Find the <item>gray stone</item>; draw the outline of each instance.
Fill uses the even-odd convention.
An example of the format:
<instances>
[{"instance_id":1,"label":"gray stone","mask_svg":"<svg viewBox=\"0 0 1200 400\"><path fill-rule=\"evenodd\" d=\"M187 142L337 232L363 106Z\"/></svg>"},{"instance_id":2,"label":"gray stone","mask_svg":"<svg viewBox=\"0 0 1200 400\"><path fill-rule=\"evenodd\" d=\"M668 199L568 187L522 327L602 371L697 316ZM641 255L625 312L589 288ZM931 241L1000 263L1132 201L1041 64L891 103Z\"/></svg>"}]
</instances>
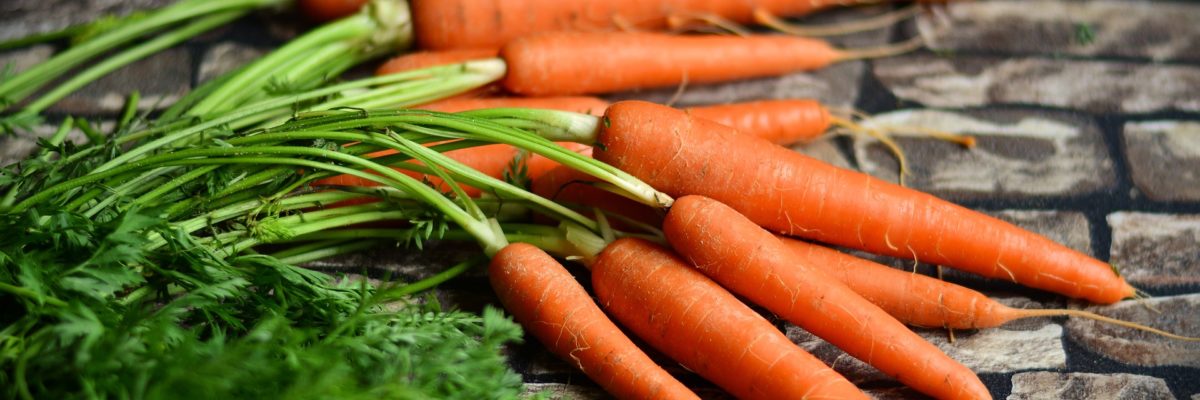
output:
<instances>
[{"instance_id":1,"label":"gray stone","mask_svg":"<svg viewBox=\"0 0 1200 400\"><path fill-rule=\"evenodd\" d=\"M1138 287L1165 287L1200 284L1200 230L1200 215L1180 215L1127 212L1117 212L1107 216L1107 220L1112 229L1112 245L1110 251L1110 262L1117 267L1128 281Z\"/></svg>"},{"instance_id":2,"label":"gray stone","mask_svg":"<svg viewBox=\"0 0 1200 400\"><path fill-rule=\"evenodd\" d=\"M1153 121L1125 123L1123 134L1126 152L1133 181L1139 190L1151 199L1163 201L1200 201L1200 123L1180 121Z\"/></svg>"},{"instance_id":3,"label":"gray stone","mask_svg":"<svg viewBox=\"0 0 1200 400\"><path fill-rule=\"evenodd\" d=\"M913 328L914 332L937 346L950 357L958 361L976 373L1003 373L1031 369L1062 368L1066 366L1066 355L1062 343L1062 327L1043 319L1040 328L1025 330L1013 330L1001 328L973 331L956 331L954 343L950 342L944 330ZM856 384L892 380L881 372L810 333L798 327L789 324L785 332L790 339Z\"/></svg>"},{"instance_id":4,"label":"gray stone","mask_svg":"<svg viewBox=\"0 0 1200 400\"><path fill-rule=\"evenodd\" d=\"M426 278L480 253L478 249L473 243L463 242L440 241L431 243L423 249L396 244L377 246L365 251L328 258L306 264L307 267L333 272L360 272L365 269L381 275L390 275L395 279L414 280ZM481 266L465 272L463 276L484 277L487 269Z\"/></svg>"},{"instance_id":5,"label":"gray stone","mask_svg":"<svg viewBox=\"0 0 1200 400\"><path fill-rule=\"evenodd\" d=\"M1038 210L1004 210L986 213L1000 219L1046 237L1056 242L1085 254L1092 254L1090 224L1083 213L1070 211Z\"/></svg>"},{"instance_id":6,"label":"gray stone","mask_svg":"<svg viewBox=\"0 0 1200 400\"><path fill-rule=\"evenodd\" d=\"M28 35L56 31L74 25L89 22L104 16L123 16L135 11L161 7L173 3L173 0L6 0L0 3L0 40L8 40Z\"/></svg>"},{"instance_id":7,"label":"gray stone","mask_svg":"<svg viewBox=\"0 0 1200 400\"><path fill-rule=\"evenodd\" d=\"M871 388L863 389L863 392L872 399L877 400L905 400L930 399L930 397L924 395L912 389L905 387L892 387L888 388Z\"/></svg>"},{"instance_id":8,"label":"gray stone","mask_svg":"<svg viewBox=\"0 0 1200 400\"><path fill-rule=\"evenodd\" d=\"M26 70L31 67L48 59L54 54L54 49L48 45L37 45L29 47L0 53L0 71L8 71L8 73L15 74Z\"/></svg>"},{"instance_id":9,"label":"gray stone","mask_svg":"<svg viewBox=\"0 0 1200 400\"><path fill-rule=\"evenodd\" d=\"M588 386L560 383L526 383L521 398L537 398L557 400L602 400L612 398L596 386Z\"/></svg>"},{"instance_id":10,"label":"gray stone","mask_svg":"<svg viewBox=\"0 0 1200 400\"><path fill-rule=\"evenodd\" d=\"M835 136L826 135L811 142L792 146L792 149L811 157L842 168L853 169L848 159L838 147Z\"/></svg>"},{"instance_id":11,"label":"gray stone","mask_svg":"<svg viewBox=\"0 0 1200 400\"><path fill-rule=\"evenodd\" d=\"M1169 60L1200 61L1200 23L1200 7L1195 4L1168 2L1096 1L1079 2L1039 0L1035 1L997 1L957 3L947 9L952 26L928 37L930 48L936 51L977 51L1003 53L1067 54L1085 56L1129 57L1146 58L1158 61ZM926 15L919 19L921 24L932 25L933 19ZM924 28L921 32L934 32Z\"/></svg>"},{"instance_id":12,"label":"gray stone","mask_svg":"<svg viewBox=\"0 0 1200 400\"><path fill-rule=\"evenodd\" d=\"M1015 374L1012 378L1013 385L1009 400L1029 400L1052 399L1082 400L1155 399L1175 399L1163 379L1155 377L1120 373L1116 374L1033 372Z\"/></svg>"},{"instance_id":13,"label":"gray stone","mask_svg":"<svg viewBox=\"0 0 1200 400\"><path fill-rule=\"evenodd\" d=\"M910 187L942 196L981 198L1032 196L1062 196L1089 193L1110 188L1116 184L1113 162L1108 155L1102 134L1097 126L1089 120L1069 114L1043 111L991 110L956 112L935 110L903 110L878 115L866 122L864 126L893 130L899 144L908 156L910 174L905 180ZM854 141L855 157L864 172L893 182L897 181L899 166L895 156L876 139L856 134ZM904 126L971 135L978 141L974 149L965 149L960 145L904 131Z\"/></svg>"},{"instance_id":14,"label":"gray stone","mask_svg":"<svg viewBox=\"0 0 1200 400\"><path fill-rule=\"evenodd\" d=\"M202 83L233 70L254 60L267 53L266 50L232 42L223 42L210 47L205 53L197 70L197 82Z\"/></svg>"},{"instance_id":15,"label":"gray stone","mask_svg":"<svg viewBox=\"0 0 1200 400\"><path fill-rule=\"evenodd\" d=\"M1125 363L1143 366L1155 366L1174 365L1190 367L1200 367L1200 342L1189 342L1164 337L1152 333L1072 316L1066 326L1070 338L1094 352ZM1125 301L1113 305L1088 307L1084 310L1110 317L1145 325L1180 335L1195 337L1200 337L1200 318L1196 318L1196 310L1200 310L1200 293L1184 295Z\"/></svg>"},{"instance_id":16,"label":"gray stone","mask_svg":"<svg viewBox=\"0 0 1200 400\"><path fill-rule=\"evenodd\" d=\"M174 48L160 52L116 70L84 87L55 104L50 110L58 112L75 114L80 113L88 114L113 113L123 109L128 94L136 90L141 94L139 109L145 110L165 107L171 105L190 90L192 71L191 57L186 49Z\"/></svg>"},{"instance_id":17,"label":"gray stone","mask_svg":"<svg viewBox=\"0 0 1200 400\"><path fill-rule=\"evenodd\" d=\"M37 149L37 139L42 138L49 138L58 130L58 126L49 124L39 124L29 131L19 132L15 135L8 135L0 134L0 167L24 160ZM87 142L87 137L79 130L74 127L64 140L71 142L82 144ZM115 123L111 121L92 121L93 126L103 132L110 131Z\"/></svg>"},{"instance_id":18,"label":"gray stone","mask_svg":"<svg viewBox=\"0 0 1200 400\"><path fill-rule=\"evenodd\" d=\"M1151 64L1111 61L1086 61L1055 59L966 56L942 57L922 54L896 57L873 61L876 76L896 97L935 107L962 107L1001 104L1027 104L1084 110L1097 113L1117 112L1130 113L1146 113L1170 110L1200 111L1200 68L1190 66Z\"/></svg>"}]
</instances>

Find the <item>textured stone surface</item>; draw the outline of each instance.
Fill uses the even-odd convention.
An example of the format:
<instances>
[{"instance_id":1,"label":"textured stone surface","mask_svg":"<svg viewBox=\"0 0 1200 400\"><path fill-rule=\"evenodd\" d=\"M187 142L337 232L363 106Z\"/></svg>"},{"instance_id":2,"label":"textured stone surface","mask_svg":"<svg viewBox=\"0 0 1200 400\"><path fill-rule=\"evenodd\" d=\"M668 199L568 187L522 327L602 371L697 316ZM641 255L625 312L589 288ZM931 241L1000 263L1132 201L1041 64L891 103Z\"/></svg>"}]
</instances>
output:
<instances>
[{"instance_id":1,"label":"textured stone surface","mask_svg":"<svg viewBox=\"0 0 1200 400\"><path fill-rule=\"evenodd\" d=\"M0 52L0 71L6 70L14 74L23 71L47 59L54 54L54 49L48 45L37 45L10 51Z\"/></svg>"},{"instance_id":2,"label":"textured stone surface","mask_svg":"<svg viewBox=\"0 0 1200 400\"><path fill-rule=\"evenodd\" d=\"M1132 179L1139 190L1151 199L1165 201L1200 201L1200 123L1181 121L1152 121L1150 122L1132 122L1124 124L1123 137Z\"/></svg>"},{"instance_id":3,"label":"textured stone surface","mask_svg":"<svg viewBox=\"0 0 1200 400\"><path fill-rule=\"evenodd\" d=\"M686 106L740 102L764 99L815 98L826 104L841 107L853 106L859 90L859 78L863 71L864 64L860 62L848 62L810 73L806 72L793 73L779 77L763 78L716 84L691 84L684 87L682 91L677 88L667 88L612 94L605 97L611 100L639 99L661 103L667 103L675 100L673 104L681 107Z\"/></svg>"},{"instance_id":4,"label":"textured stone surface","mask_svg":"<svg viewBox=\"0 0 1200 400\"><path fill-rule=\"evenodd\" d=\"M910 175L905 180L910 187L940 195L995 198L1005 196L1059 196L1087 193L1110 188L1116 184L1113 162L1108 155L1102 134L1093 122L1073 115L1053 112L992 110L959 112L932 110L904 110L876 115L866 126L897 130L896 135L909 160ZM896 182L899 165L894 155L873 138L857 134L854 147L856 159L864 172ZM914 138L902 127L917 127L974 136L978 142L974 149L966 149L959 145L931 138Z\"/></svg>"},{"instance_id":5,"label":"textured stone surface","mask_svg":"<svg viewBox=\"0 0 1200 400\"><path fill-rule=\"evenodd\" d=\"M814 158L842 168L852 169L851 163L844 154L838 147L836 137L827 135L808 143L793 145L792 149Z\"/></svg>"},{"instance_id":6,"label":"textured stone surface","mask_svg":"<svg viewBox=\"0 0 1200 400\"><path fill-rule=\"evenodd\" d=\"M588 384L588 386L580 385L557 383L525 383L524 392L521 398L540 398L552 400L604 400L612 398L597 388Z\"/></svg>"},{"instance_id":7,"label":"textured stone surface","mask_svg":"<svg viewBox=\"0 0 1200 400\"><path fill-rule=\"evenodd\" d=\"M1200 342L1189 342L1166 338L1147 332L1139 331L1076 317L1072 317L1066 325L1069 337L1092 351L1125 363L1144 366L1176 365L1190 367L1200 367ZM1184 295L1125 301L1113 305L1088 307L1086 310L1110 317L1147 325L1183 336L1200 337L1200 321L1195 310L1200 309L1200 293Z\"/></svg>"},{"instance_id":8,"label":"textured stone surface","mask_svg":"<svg viewBox=\"0 0 1200 400\"><path fill-rule=\"evenodd\" d=\"M1072 2L1038 0L1034 1L980 1L959 3L947 8L953 28L926 37L930 40L930 48L940 51L973 51L1011 53L1068 54L1082 56L1112 56L1146 58L1157 60L1200 61L1200 23L1200 5L1180 2L1089 1ZM927 24L934 22L929 16L922 16L921 22Z\"/></svg>"},{"instance_id":9,"label":"textured stone surface","mask_svg":"<svg viewBox=\"0 0 1200 400\"><path fill-rule=\"evenodd\" d=\"M1163 379L1155 377L1120 373L1116 374L1033 372L1015 374L1012 379L1012 392L1006 399L1013 400L1056 399L1073 400L1124 400L1175 399Z\"/></svg>"},{"instance_id":10,"label":"textured stone surface","mask_svg":"<svg viewBox=\"0 0 1200 400\"><path fill-rule=\"evenodd\" d=\"M57 103L49 111L86 114L113 113L122 109L129 93L136 90L141 93L140 109L161 108L171 105L189 90L192 76L192 64L190 55L186 49L172 48L125 66L95 81Z\"/></svg>"},{"instance_id":11,"label":"textured stone surface","mask_svg":"<svg viewBox=\"0 0 1200 400\"><path fill-rule=\"evenodd\" d=\"M0 40L12 39L32 34L49 32L94 20L105 15L125 15L138 10L160 7L173 3L173 0L6 0L0 3Z\"/></svg>"},{"instance_id":12,"label":"textured stone surface","mask_svg":"<svg viewBox=\"0 0 1200 400\"><path fill-rule=\"evenodd\" d=\"M1112 61L1086 61L1034 58L1009 58L974 56L959 56L941 57L923 54L876 60L873 68L877 77L896 97L935 107L959 107L1001 104L1028 104L1075 109L1099 113L1108 112L1143 113L1169 110L1200 111L1200 68L1192 66L1148 64Z\"/></svg>"},{"instance_id":13,"label":"textured stone surface","mask_svg":"<svg viewBox=\"0 0 1200 400\"><path fill-rule=\"evenodd\" d=\"M393 245L382 245L367 251L334 257L309 263L309 267L331 272L359 272L365 270L380 276L389 274L399 279L420 279L428 277L467 259L472 256L478 254L478 247L471 243L446 241L429 244L422 251L412 247ZM464 276L484 276L487 269L481 266L464 273Z\"/></svg>"},{"instance_id":14,"label":"textured stone surface","mask_svg":"<svg viewBox=\"0 0 1200 400\"><path fill-rule=\"evenodd\" d=\"M0 134L0 166L4 166L24 159L37 149L37 139L51 137L57 130L59 125L41 124L36 126L30 131L20 132L14 135ZM77 143L85 143L87 139L78 129L73 129L64 140ZM114 124L112 121L91 121L95 128L105 132L111 130Z\"/></svg>"},{"instance_id":15,"label":"textured stone surface","mask_svg":"<svg viewBox=\"0 0 1200 400\"><path fill-rule=\"evenodd\" d=\"M210 47L204 54L197 71L197 82L202 83L246 64L266 54L266 50L232 42L223 42Z\"/></svg>"},{"instance_id":16,"label":"textured stone surface","mask_svg":"<svg viewBox=\"0 0 1200 400\"><path fill-rule=\"evenodd\" d=\"M921 336L937 346L949 356L977 373L1000 373L1030 369L1060 368L1066 366L1066 354L1061 342L1063 330L1061 326L1043 320L1039 328L1027 330L1013 330L1003 328L966 332L956 332L956 340L951 344L945 331L929 329L913 329ZM854 358L827 342L796 326L788 325L785 333L794 342L817 357L856 384L892 380L887 376L865 363Z\"/></svg>"},{"instance_id":17,"label":"textured stone surface","mask_svg":"<svg viewBox=\"0 0 1200 400\"><path fill-rule=\"evenodd\" d=\"M1200 284L1200 215L1179 215L1126 212L1118 212L1108 215L1107 220L1112 229L1112 245L1110 253L1110 262L1118 267L1126 279L1138 287L1152 287L1194 285Z\"/></svg>"}]
</instances>

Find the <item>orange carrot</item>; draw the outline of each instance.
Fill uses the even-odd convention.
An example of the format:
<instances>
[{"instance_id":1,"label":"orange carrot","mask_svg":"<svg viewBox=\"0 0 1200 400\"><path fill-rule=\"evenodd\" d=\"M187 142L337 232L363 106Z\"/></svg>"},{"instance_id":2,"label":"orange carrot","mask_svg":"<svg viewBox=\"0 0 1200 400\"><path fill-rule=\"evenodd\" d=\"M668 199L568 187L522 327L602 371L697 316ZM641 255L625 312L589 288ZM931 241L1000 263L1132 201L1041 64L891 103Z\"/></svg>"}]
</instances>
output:
<instances>
[{"instance_id":1,"label":"orange carrot","mask_svg":"<svg viewBox=\"0 0 1200 400\"><path fill-rule=\"evenodd\" d=\"M741 1L685 0L617 0L599 1L577 0L414 0L410 2L414 27L414 35L420 48L437 50L468 47L497 48L518 37L538 32L559 31L611 31L623 29L661 30L668 27L668 19L673 16L700 15L714 15L738 23L749 23L755 20L755 10L785 16L798 16L829 7L870 1L810 0L763 0Z\"/></svg>"},{"instance_id":2,"label":"orange carrot","mask_svg":"<svg viewBox=\"0 0 1200 400\"><path fill-rule=\"evenodd\" d=\"M299 9L309 18L315 21L321 22L328 21L348 16L357 12L363 5L367 3L367 0L300 0L299 4Z\"/></svg>"},{"instance_id":3,"label":"orange carrot","mask_svg":"<svg viewBox=\"0 0 1200 400\"><path fill-rule=\"evenodd\" d=\"M672 247L699 270L723 286L820 337L917 391L942 399L991 399L987 388L972 371L944 354L936 347L911 331L902 323L834 278L822 272L821 267L799 258L771 234L726 205L702 196L685 196L677 199L663 223L663 230Z\"/></svg>"},{"instance_id":4,"label":"orange carrot","mask_svg":"<svg viewBox=\"0 0 1200 400\"><path fill-rule=\"evenodd\" d=\"M820 266L823 272L837 279L902 322L917 326L962 329L992 328L1017 319L1050 316L1071 316L1091 319L1149 332L1176 339L1196 341L1200 339L1181 336L1135 323L1119 320L1082 310L1068 309L1015 309L1000 303L975 290L920 274L902 271L818 245L783 236L777 236L796 256L807 264Z\"/></svg>"},{"instance_id":5,"label":"orange carrot","mask_svg":"<svg viewBox=\"0 0 1200 400\"><path fill-rule=\"evenodd\" d=\"M885 56L918 48L921 42L912 41L896 46L876 49L851 51L838 49L821 40L791 36L759 35L745 37L710 35L697 36L630 32L554 32L520 37L505 45L499 54L508 63L508 72L502 83L508 91L524 95L541 96L603 93L643 88L675 86L685 83L707 83L776 75L797 71L818 69L839 61Z\"/></svg>"},{"instance_id":6,"label":"orange carrot","mask_svg":"<svg viewBox=\"0 0 1200 400\"><path fill-rule=\"evenodd\" d=\"M660 226L663 216L659 211L653 208L616 194L592 186L596 179L571 167L559 165L532 180L531 191L537 195L557 201L589 207L595 207L607 212L628 218L635 221L655 226ZM626 229L627 225L617 221L610 221L616 229Z\"/></svg>"},{"instance_id":7,"label":"orange carrot","mask_svg":"<svg viewBox=\"0 0 1200 400\"><path fill-rule=\"evenodd\" d=\"M421 109L444 112L455 112L491 108L519 108L550 109L575 112L600 116L609 104L606 100L589 96L562 96L558 97L506 97L466 98L454 97L415 107Z\"/></svg>"},{"instance_id":8,"label":"orange carrot","mask_svg":"<svg viewBox=\"0 0 1200 400\"><path fill-rule=\"evenodd\" d=\"M459 63L474 60L496 57L498 50L489 48L462 48L453 50L439 51L424 51L405 54L392 58L379 67L376 71L376 75L384 75L443 65Z\"/></svg>"},{"instance_id":9,"label":"orange carrot","mask_svg":"<svg viewBox=\"0 0 1200 400\"><path fill-rule=\"evenodd\" d=\"M600 253L592 267L592 283L600 303L617 320L652 346L739 398L768 399L866 399L865 395L843 377L795 345L770 323L717 284L686 264L667 249L639 239L623 238L611 243Z\"/></svg>"},{"instance_id":10,"label":"orange carrot","mask_svg":"<svg viewBox=\"0 0 1200 400\"><path fill-rule=\"evenodd\" d=\"M810 141L824 134L831 126L833 119L828 110L818 101L809 99L784 99L780 100L764 100L730 104L692 107L684 109L696 117L708 119L735 128L739 132L752 135L782 145L788 145L798 142Z\"/></svg>"},{"instance_id":11,"label":"orange carrot","mask_svg":"<svg viewBox=\"0 0 1200 400\"><path fill-rule=\"evenodd\" d=\"M696 395L656 364L627 337L617 327L600 309L585 290L560 264L543 251L529 244L513 243L495 254L489 266L489 279L502 304L525 329L556 355L579 369L608 392L619 398L640 399L698 399Z\"/></svg>"},{"instance_id":12,"label":"orange carrot","mask_svg":"<svg viewBox=\"0 0 1200 400\"><path fill-rule=\"evenodd\" d=\"M502 177L503 173L510 163L518 153L517 149L511 146L500 144L487 145L454 150L443 153L448 157L462 163L487 175L496 178ZM325 185L371 187L380 186L377 182L350 175L340 175L315 181L313 185ZM438 177L430 175L425 175L399 168L395 169L409 176L419 179L426 179L442 191L450 190L449 186ZM471 196L478 196L480 191L476 188L463 185L464 192ZM378 157L396 153L394 151L382 151L369 155L373 157Z\"/></svg>"},{"instance_id":13,"label":"orange carrot","mask_svg":"<svg viewBox=\"0 0 1200 400\"><path fill-rule=\"evenodd\" d=\"M765 228L777 232L896 257L904 257L954 267L989 277L1008 279L1017 283L1099 303L1112 303L1135 294L1135 289L1104 263L1008 223L925 194L852 171L841 169L756 138L747 138L726 126L691 116L682 111L650 103L631 101L612 104L608 109L597 138L598 148L593 157L626 171L671 196L699 194L724 202Z\"/></svg>"}]
</instances>

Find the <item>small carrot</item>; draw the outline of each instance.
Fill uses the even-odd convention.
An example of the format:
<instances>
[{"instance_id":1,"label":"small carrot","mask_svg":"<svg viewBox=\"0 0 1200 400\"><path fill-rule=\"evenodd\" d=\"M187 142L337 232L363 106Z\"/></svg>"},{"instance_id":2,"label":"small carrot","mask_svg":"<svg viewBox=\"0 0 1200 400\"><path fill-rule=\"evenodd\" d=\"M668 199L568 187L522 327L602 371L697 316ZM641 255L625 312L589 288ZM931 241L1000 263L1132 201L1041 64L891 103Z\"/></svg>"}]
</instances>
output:
<instances>
[{"instance_id":1,"label":"small carrot","mask_svg":"<svg viewBox=\"0 0 1200 400\"><path fill-rule=\"evenodd\" d=\"M638 336L673 359L739 398L768 399L866 399L865 395L846 379L794 344L770 323L717 284L694 269L668 250L640 239L624 238L612 242L600 253L592 267L592 284L600 303L613 317Z\"/></svg>"},{"instance_id":2,"label":"small carrot","mask_svg":"<svg viewBox=\"0 0 1200 400\"><path fill-rule=\"evenodd\" d=\"M619 168L672 196L700 194L725 203L769 230L891 256L909 258L954 267L989 277L1008 279L1017 283L1099 303L1112 303L1135 294L1135 290L1106 264L1033 233L994 218L917 191L895 185L861 173L840 169L757 138L748 138L723 125L688 115L681 111L647 102L627 101L610 105L596 137L579 140L598 143L594 158Z\"/></svg>"},{"instance_id":3,"label":"small carrot","mask_svg":"<svg viewBox=\"0 0 1200 400\"><path fill-rule=\"evenodd\" d=\"M900 322L834 278L827 275L816 265L799 258L771 234L728 206L702 196L686 196L677 199L663 223L663 230L672 247L700 271L725 287L820 337L914 389L937 398L950 399L991 399L988 389L971 370L947 356L936 347L911 331Z\"/></svg>"},{"instance_id":4,"label":"small carrot","mask_svg":"<svg viewBox=\"0 0 1200 400\"><path fill-rule=\"evenodd\" d=\"M653 226L660 226L663 217L662 213L655 209L619 195L594 187L595 178L570 167L558 165L532 180L531 191L537 195L557 201L588 207L595 207L610 213ZM618 229L624 229L628 227L619 221L612 221L614 227Z\"/></svg>"},{"instance_id":5,"label":"small carrot","mask_svg":"<svg viewBox=\"0 0 1200 400\"><path fill-rule=\"evenodd\" d=\"M604 93L643 88L674 86L687 82L704 83L780 75L797 71L818 69L840 61L888 56L919 48L922 44L919 37L904 43L875 49L849 50L838 49L821 40L800 37L772 35L736 36L704 35L677 35L656 33L592 32L554 32L520 37L506 44L499 53L508 65L508 72L502 83L508 91L522 95L541 96Z\"/></svg>"},{"instance_id":6,"label":"small carrot","mask_svg":"<svg viewBox=\"0 0 1200 400\"><path fill-rule=\"evenodd\" d=\"M315 21L322 22L329 21L348 16L357 12L367 3L367 0L300 0L298 4L300 10L309 18Z\"/></svg>"},{"instance_id":7,"label":"small carrot","mask_svg":"<svg viewBox=\"0 0 1200 400\"><path fill-rule=\"evenodd\" d=\"M784 236L776 236L800 259L811 265L818 265L828 275L837 279L902 322L915 326L966 329L992 328L1017 319L1050 316L1071 316L1091 319L1149 332L1180 340L1200 340L1196 338L1186 337L1126 321L1118 320L1082 310L1066 309L1016 309L1000 303L975 290L920 274L903 271L843 253L833 249Z\"/></svg>"},{"instance_id":8,"label":"small carrot","mask_svg":"<svg viewBox=\"0 0 1200 400\"><path fill-rule=\"evenodd\" d=\"M376 75L384 75L443 65L459 63L468 61L495 57L498 53L497 49L485 48L463 48L454 50L436 51L422 51L405 54L392 58L380 66L376 71Z\"/></svg>"},{"instance_id":9,"label":"small carrot","mask_svg":"<svg viewBox=\"0 0 1200 400\"><path fill-rule=\"evenodd\" d=\"M526 243L512 243L493 256L488 272L490 282L503 305L525 329L556 355L579 369L608 392L618 398L639 399L699 399L695 394L655 363L641 350L605 315L579 283L561 265L542 250Z\"/></svg>"},{"instance_id":10,"label":"small carrot","mask_svg":"<svg viewBox=\"0 0 1200 400\"><path fill-rule=\"evenodd\" d=\"M755 21L755 11L784 16L797 16L835 6L874 1L808 0L703 1L693 0L611 0L607 1L565 0L414 0L410 2L414 26L414 35L420 48L435 50L470 47L497 48L518 37L538 32L559 31L610 31L631 29L662 30L669 27L668 20L673 16L696 15L714 15L739 23L749 23Z\"/></svg>"}]
</instances>

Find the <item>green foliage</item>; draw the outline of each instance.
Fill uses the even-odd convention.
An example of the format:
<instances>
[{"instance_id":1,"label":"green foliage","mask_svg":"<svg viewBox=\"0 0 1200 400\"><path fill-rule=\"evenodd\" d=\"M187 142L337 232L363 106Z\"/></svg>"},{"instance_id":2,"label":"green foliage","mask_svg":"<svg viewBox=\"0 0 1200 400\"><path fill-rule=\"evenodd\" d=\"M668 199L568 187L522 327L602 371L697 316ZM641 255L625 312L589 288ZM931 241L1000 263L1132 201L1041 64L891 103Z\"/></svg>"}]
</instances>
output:
<instances>
[{"instance_id":1,"label":"green foliage","mask_svg":"<svg viewBox=\"0 0 1200 400\"><path fill-rule=\"evenodd\" d=\"M482 398L516 396L521 383L500 354L499 347L520 337L519 327L492 309L480 315L438 310L436 306L409 305L398 308L384 303L387 294L364 284L335 284L328 275L292 266L263 255L222 256L171 227L152 211L133 210L103 224L73 213L0 215L0 229L14 233L0 238L0 305L9 311L0 320L0 396L34 398ZM166 238L167 245L154 252L145 250L152 237Z\"/></svg>"}]
</instances>

